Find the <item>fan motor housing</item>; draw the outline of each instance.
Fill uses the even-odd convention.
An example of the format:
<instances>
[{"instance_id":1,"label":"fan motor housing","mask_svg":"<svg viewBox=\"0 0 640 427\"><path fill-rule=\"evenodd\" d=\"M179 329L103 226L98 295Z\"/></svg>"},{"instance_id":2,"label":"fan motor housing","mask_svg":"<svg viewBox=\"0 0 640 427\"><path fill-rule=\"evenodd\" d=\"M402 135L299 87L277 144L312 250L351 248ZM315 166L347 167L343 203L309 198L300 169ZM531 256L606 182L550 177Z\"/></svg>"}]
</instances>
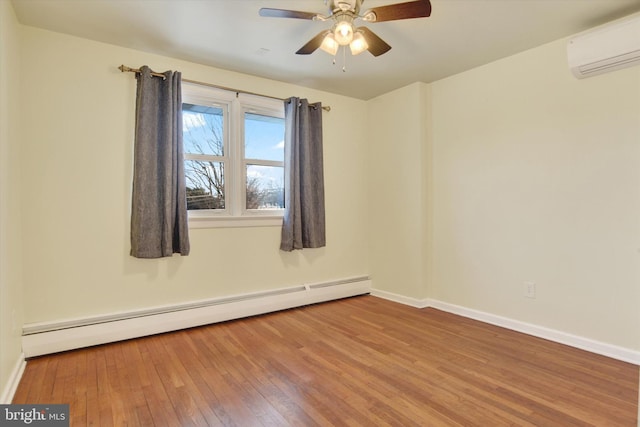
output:
<instances>
[{"instance_id":1,"label":"fan motor housing","mask_svg":"<svg viewBox=\"0 0 640 427\"><path fill-rule=\"evenodd\" d=\"M331 0L331 11L335 13L337 11L350 11L358 15L362 1L362 0Z\"/></svg>"}]
</instances>

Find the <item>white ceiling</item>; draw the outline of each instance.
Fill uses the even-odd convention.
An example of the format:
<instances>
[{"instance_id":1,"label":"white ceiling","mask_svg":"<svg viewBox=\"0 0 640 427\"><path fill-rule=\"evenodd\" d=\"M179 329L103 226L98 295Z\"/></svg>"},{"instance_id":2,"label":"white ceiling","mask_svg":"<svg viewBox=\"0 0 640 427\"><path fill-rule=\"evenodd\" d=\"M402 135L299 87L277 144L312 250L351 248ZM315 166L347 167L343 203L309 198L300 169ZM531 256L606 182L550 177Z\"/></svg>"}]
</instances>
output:
<instances>
[{"instance_id":1,"label":"white ceiling","mask_svg":"<svg viewBox=\"0 0 640 427\"><path fill-rule=\"evenodd\" d=\"M324 28L330 27L331 23L295 19L263 18L257 14L261 7L289 9L327 14L323 0L12 0L19 21L23 24L144 51L363 99L368 99L417 81L431 82L560 38L571 35L640 10L640 0L432 0L432 16L426 18L367 24L370 29L392 46L391 51L376 58L366 52L358 56L346 55L346 72L342 71L342 54L337 55L337 65L332 65L332 57L320 50L309 56L296 55L295 51ZM404 0L365 0L363 9L396 3Z\"/></svg>"}]
</instances>

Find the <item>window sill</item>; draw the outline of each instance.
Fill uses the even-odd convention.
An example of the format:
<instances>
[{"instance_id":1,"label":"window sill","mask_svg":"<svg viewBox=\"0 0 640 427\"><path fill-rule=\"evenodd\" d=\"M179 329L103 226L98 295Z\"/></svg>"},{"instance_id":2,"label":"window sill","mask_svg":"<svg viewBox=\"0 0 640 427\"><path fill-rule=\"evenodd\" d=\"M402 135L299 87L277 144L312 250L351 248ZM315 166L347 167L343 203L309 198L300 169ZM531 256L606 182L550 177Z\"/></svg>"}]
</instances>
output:
<instances>
[{"instance_id":1,"label":"window sill","mask_svg":"<svg viewBox=\"0 0 640 427\"><path fill-rule=\"evenodd\" d=\"M254 216L232 217L227 216L213 217L189 217L188 222L189 229L210 228L226 228L261 227L281 227L283 219L282 215L256 215Z\"/></svg>"}]
</instances>

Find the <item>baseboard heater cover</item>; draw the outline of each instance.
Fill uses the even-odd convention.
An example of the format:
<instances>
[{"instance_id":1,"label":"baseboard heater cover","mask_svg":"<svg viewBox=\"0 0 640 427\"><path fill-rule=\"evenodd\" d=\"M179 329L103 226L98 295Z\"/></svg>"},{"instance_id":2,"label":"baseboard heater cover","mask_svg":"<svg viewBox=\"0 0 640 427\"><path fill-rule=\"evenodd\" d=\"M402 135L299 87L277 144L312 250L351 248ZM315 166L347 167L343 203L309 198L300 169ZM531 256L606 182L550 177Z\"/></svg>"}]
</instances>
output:
<instances>
[{"instance_id":1,"label":"baseboard heater cover","mask_svg":"<svg viewBox=\"0 0 640 427\"><path fill-rule=\"evenodd\" d=\"M24 325L22 338L23 352L27 358L64 351L194 327L236 319L369 293L371 289L371 281L367 276L305 285L194 302L172 306L164 306L144 310L56 322L30 324Z\"/></svg>"}]
</instances>

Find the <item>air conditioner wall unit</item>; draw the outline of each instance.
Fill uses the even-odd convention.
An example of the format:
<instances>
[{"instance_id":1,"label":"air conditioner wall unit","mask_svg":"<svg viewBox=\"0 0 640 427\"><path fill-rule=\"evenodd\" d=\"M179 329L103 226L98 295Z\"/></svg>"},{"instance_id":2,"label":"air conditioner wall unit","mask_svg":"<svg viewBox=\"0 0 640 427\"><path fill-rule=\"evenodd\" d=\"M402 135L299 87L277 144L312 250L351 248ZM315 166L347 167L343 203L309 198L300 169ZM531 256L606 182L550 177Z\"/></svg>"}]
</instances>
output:
<instances>
[{"instance_id":1,"label":"air conditioner wall unit","mask_svg":"<svg viewBox=\"0 0 640 427\"><path fill-rule=\"evenodd\" d=\"M578 34L570 38L567 45L568 63L573 75L577 78L585 78L636 65L640 65L640 14L635 14Z\"/></svg>"}]
</instances>

